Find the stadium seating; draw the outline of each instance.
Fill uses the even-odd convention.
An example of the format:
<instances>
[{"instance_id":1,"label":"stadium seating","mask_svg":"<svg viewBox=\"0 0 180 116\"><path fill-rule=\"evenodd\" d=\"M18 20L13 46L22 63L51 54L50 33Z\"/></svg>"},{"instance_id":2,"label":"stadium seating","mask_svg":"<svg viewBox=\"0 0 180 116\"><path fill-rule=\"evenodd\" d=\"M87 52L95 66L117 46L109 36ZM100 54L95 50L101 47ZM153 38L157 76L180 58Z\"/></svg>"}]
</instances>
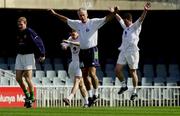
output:
<instances>
[{"instance_id":1,"label":"stadium seating","mask_svg":"<svg viewBox=\"0 0 180 116\"><path fill-rule=\"evenodd\" d=\"M53 68L52 64L46 64L42 65L44 66L44 68L45 71L52 70L53 70Z\"/></svg>"},{"instance_id":2,"label":"stadium seating","mask_svg":"<svg viewBox=\"0 0 180 116\"><path fill-rule=\"evenodd\" d=\"M116 76L115 82L115 86L121 86L121 83L117 77Z\"/></svg>"},{"instance_id":3,"label":"stadium seating","mask_svg":"<svg viewBox=\"0 0 180 116\"><path fill-rule=\"evenodd\" d=\"M54 64L54 67L55 71L62 70L64 70L64 68L63 64Z\"/></svg>"},{"instance_id":4,"label":"stadium seating","mask_svg":"<svg viewBox=\"0 0 180 116\"><path fill-rule=\"evenodd\" d=\"M64 82L66 82L66 80L67 76L68 76L66 71L64 70L58 70L58 78L62 78L60 79Z\"/></svg>"},{"instance_id":5,"label":"stadium seating","mask_svg":"<svg viewBox=\"0 0 180 116\"><path fill-rule=\"evenodd\" d=\"M8 70L8 65L3 63L0 63L0 68L6 70Z\"/></svg>"},{"instance_id":6,"label":"stadium seating","mask_svg":"<svg viewBox=\"0 0 180 116\"><path fill-rule=\"evenodd\" d=\"M45 72L42 70L36 70L35 73L35 77L38 78L45 77Z\"/></svg>"},{"instance_id":7,"label":"stadium seating","mask_svg":"<svg viewBox=\"0 0 180 116\"><path fill-rule=\"evenodd\" d=\"M10 79L7 77L0 77L0 85L2 85L3 87L3 85L7 86L10 85Z\"/></svg>"},{"instance_id":8,"label":"stadium seating","mask_svg":"<svg viewBox=\"0 0 180 116\"><path fill-rule=\"evenodd\" d=\"M141 81L141 85L144 86L152 86L152 81L153 83L152 77L143 77Z\"/></svg>"},{"instance_id":9,"label":"stadium seating","mask_svg":"<svg viewBox=\"0 0 180 116\"><path fill-rule=\"evenodd\" d=\"M102 85L105 86L113 86L112 79L111 77L103 77L103 81Z\"/></svg>"},{"instance_id":10,"label":"stadium seating","mask_svg":"<svg viewBox=\"0 0 180 116\"><path fill-rule=\"evenodd\" d=\"M143 69L144 77L154 77L154 72L153 65L151 64L144 64Z\"/></svg>"},{"instance_id":11,"label":"stadium seating","mask_svg":"<svg viewBox=\"0 0 180 116\"><path fill-rule=\"evenodd\" d=\"M53 86L53 78L42 78L42 85L45 86Z\"/></svg>"},{"instance_id":12,"label":"stadium seating","mask_svg":"<svg viewBox=\"0 0 180 116\"><path fill-rule=\"evenodd\" d=\"M164 64L157 64L156 67L156 73L157 77L160 77L165 78L167 75L166 65Z\"/></svg>"},{"instance_id":13,"label":"stadium seating","mask_svg":"<svg viewBox=\"0 0 180 116\"><path fill-rule=\"evenodd\" d=\"M2 57L0 57L0 64L6 64L5 59Z\"/></svg>"},{"instance_id":14,"label":"stadium seating","mask_svg":"<svg viewBox=\"0 0 180 116\"><path fill-rule=\"evenodd\" d=\"M167 83L176 83L178 86L180 82L180 74L179 65L173 63L168 65L168 66L164 64L156 64L154 67L153 64L143 64L143 72L140 72L140 70L137 70L138 75L139 79L139 83L144 86L152 86L150 85L156 86L160 86L171 85ZM60 58L47 58L45 63L44 64L40 64L38 61L36 64L36 69L33 73L33 78L39 78L42 82L42 77L52 78L57 78L56 77L61 79L62 80L56 83L62 84L61 81L65 83L67 80L68 75L66 71L65 72L64 67ZM120 86L120 83L118 79L116 78L114 70L114 64L110 62L107 63L105 70L107 75L105 76L101 69L101 67L97 67L97 75L102 85L107 85L106 81L106 77L110 78L109 81L111 80L111 83L107 84L113 86L113 85L118 86ZM14 67L15 59L14 57L10 57L6 58L0 57L0 68L11 71L14 71ZM128 78L130 76L129 73L128 68L126 65L124 72L123 72L126 78L128 86L132 86L132 79ZM34 81L39 83L38 81L34 79ZM18 83L13 82L13 85ZM53 81L55 80L53 79L51 80ZM59 79L55 79L56 80L58 80ZM7 84L8 83L4 82L5 83ZM143 74L143 78L142 76Z\"/></svg>"},{"instance_id":15,"label":"stadium seating","mask_svg":"<svg viewBox=\"0 0 180 116\"><path fill-rule=\"evenodd\" d=\"M180 73L178 64L169 64L169 71L168 69L169 73L169 76L172 77L177 77L175 78L180 79Z\"/></svg>"},{"instance_id":16,"label":"stadium seating","mask_svg":"<svg viewBox=\"0 0 180 116\"><path fill-rule=\"evenodd\" d=\"M53 85L55 86L64 85L66 84L62 82L61 78L53 78Z\"/></svg>"},{"instance_id":17,"label":"stadium seating","mask_svg":"<svg viewBox=\"0 0 180 116\"><path fill-rule=\"evenodd\" d=\"M32 78L32 80L35 86L42 86L43 85L42 82L42 78L40 77L36 78Z\"/></svg>"},{"instance_id":18,"label":"stadium seating","mask_svg":"<svg viewBox=\"0 0 180 116\"><path fill-rule=\"evenodd\" d=\"M58 77L56 75L56 71L52 70L47 70L46 73L46 77L50 78L54 77Z\"/></svg>"}]
</instances>

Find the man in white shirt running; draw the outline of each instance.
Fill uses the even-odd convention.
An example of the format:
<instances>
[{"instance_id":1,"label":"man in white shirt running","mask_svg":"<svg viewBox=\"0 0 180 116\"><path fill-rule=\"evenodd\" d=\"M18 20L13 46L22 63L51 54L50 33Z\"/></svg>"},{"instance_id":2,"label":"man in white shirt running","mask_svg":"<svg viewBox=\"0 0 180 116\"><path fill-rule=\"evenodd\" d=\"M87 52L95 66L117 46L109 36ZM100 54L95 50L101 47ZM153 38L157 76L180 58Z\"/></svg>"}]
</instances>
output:
<instances>
[{"instance_id":1,"label":"man in white shirt running","mask_svg":"<svg viewBox=\"0 0 180 116\"><path fill-rule=\"evenodd\" d=\"M133 23L132 20L132 15L129 13L125 14L124 18L123 19L117 14L116 13L116 18L119 22L121 25L123 29L122 42L121 46L119 48L120 52L115 69L116 75L119 79L122 84L122 86L119 91L118 94L121 94L128 89L128 88L125 81L123 73L123 69L124 65L128 64L130 70L130 74L132 78L133 84L133 92L130 99L133 100L137 97L138 97L136 88L138 84L138 78L136 70L138 68L139 58L139 50L138 45L139 39L139 35L141 31L141 26L144 19L146 15L147 11L150 7L150 3L146 3L144 6L144 11L136 22Z\"/></svg>"},{"instance_id":2,"label":"man in white shirt running","mask_svg":"<svg viewBox=\"0 0 180 116\"><path fill-rule=\"evenodd\" d=\"M88 94L85 86L84 83L82 76L82 74L81 70L79 66L79 52L80 50L79 37L78 33L74 30L72 30L71 35L68 39L69 40L65 41L61 44L63 49L68 49L66 48L70 47L72 60L69 65L68 72L69 76L74 80L74 84L70 94L68 97L63 99L63 101L64 101L66 105L70 105L70 102L72 98L73 98L76 93L79 87L81 92L81 93L84 99L84 106L85 108L88 107ZM68 43L65 43L66 42Z\"/></svg>"},{"instance_id":3,"label":"man in white shirt running","mask_svg":"<svg viewBox=\"0 0 180 116\"><path fill-rule=\"evenodd\" d=\"M80 37L80 51L79 55L80 59L80 66L82 70L84 81L86 87L89 95L89 104L90 106L94 104L97 101L98 97L98 91L99 81L96 74L96 66L98 66L99 65L98 56L97 42L98 34L98 29L102 27L104 24L112 19L116 13L117 12L112 12L112 9L110 9L110 14L103 18L97 18L89 19L87 10L84 8L80 8L77 12L79 19L80 20L73 20L66 17L62 15L58 14L53 10L51 10L51 13L56 16L62 21L66 23L73 29L77 31ZM94 89L94 93L92 93L92 85ZM91 80L88 78L91 77Z\"/></svg>"}]
</instances>

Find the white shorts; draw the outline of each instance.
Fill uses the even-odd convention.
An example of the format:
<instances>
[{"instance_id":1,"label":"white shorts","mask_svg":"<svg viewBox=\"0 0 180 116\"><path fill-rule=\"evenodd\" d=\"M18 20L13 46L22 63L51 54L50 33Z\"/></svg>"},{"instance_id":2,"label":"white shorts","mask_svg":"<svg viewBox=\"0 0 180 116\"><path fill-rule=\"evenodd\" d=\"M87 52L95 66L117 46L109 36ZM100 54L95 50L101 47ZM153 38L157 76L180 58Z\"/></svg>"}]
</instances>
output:
<instances>
[{"instance_id":1,"label":"white shorts","mask_svg":"<svg viewBox=\"0 0 180 116\"><path fill-rule=\"evenodd\" d=\"M75 78L73 77L78 76L82 77L82 72L79 66L79 62L71 62L69 65L68 69L68 73L70 77L71 78Z\"/></svg>"},{"instance_id":2,"label":"white shorts","mask_svg":"<svg viewBox=\"0 0 180 116\"><path fill-rule=\"evenodd\" d=\"M118 57L117 64L125 65L128 64L129 68L132 69L138 69L139 57L139 52L138 51L136 52L120 52L119 56Z\"/></svg>"},{"instance_id":3,"label":"white shorts","mask_svg":"<svg viewBox=\"0 0 180 116\"><path fill-rule=\"evenodd\" d=\"M23 55L21 54L17 54L16 59L15 66L15 70L27 70L36 69L35 60L34 54L27 54Z\"/></svg>"}]
</instances>

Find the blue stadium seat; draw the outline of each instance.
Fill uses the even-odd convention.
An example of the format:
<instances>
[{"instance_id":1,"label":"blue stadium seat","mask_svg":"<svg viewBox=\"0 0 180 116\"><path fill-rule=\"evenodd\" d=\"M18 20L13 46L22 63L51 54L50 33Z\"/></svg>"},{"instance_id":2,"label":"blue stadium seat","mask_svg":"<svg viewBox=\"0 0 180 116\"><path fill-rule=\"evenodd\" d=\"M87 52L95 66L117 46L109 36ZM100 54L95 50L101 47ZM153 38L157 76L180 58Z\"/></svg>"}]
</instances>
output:
<instances>
[{"instance_id":1,"label":"blue stadium seat","mask_svg":"<svg viewBox=\"0 0 180 116\"><path fill-rule=\"evenodd\" d=\"M1 69L8 70L8 65L6 64L2 64L1 62L0 67Z\"/></svg>"},{"instance_id":2,"label":"blue stadium seat","mask_svg":"<svg viewBox=\"0 0 180 116\"><path fill-rule=\"evenodd\" d=\"M32 80L35 86L42 86L42 78L40 77L36 78L32 78Z\"/></svg>"},{"instance_id":3,"label":"blue stadium seat","mask_svg":"<svg viewBox=\"0 0 180 116\"><path fill-rule=\"evenodd\" d=\"M170 78L171 77L175 77L179 78L180 76L179 65L177 64L169 64L169 71L168 69L169 73Z\"/></svg>"},{"instance_id":4,"label":"blue stadium seat","mask_svg":"<svg viewBox=\"0 0 180 116\"><path fill-rule=\"evenodd\" d=\"M115 82L115 86L122 86L120 81L116 76Z\"/></svg>"},{"instance_id":5,"label":"blue stadium seat","mask_svg":"<svg viewBox=\"0 0 180 116\"><path fill-rule=\"evenodd\" d=\"M42 70L36 70L35 73L35 77L38 78L45 77L45 72Z\"/></svg>"},{"instance_id":6,"label":"blue stadium seat","mask_svg":"<svg viewBox=\"0 0 180 116\"><path fill-rule=\"evenodd\" d=\"M153 85L152 81L153 83L152 77L142 77L141 81L141 85L144 86L152 86Z\"/></svg>"},{"instance_id":7,"label":"blue stadium seat","mask_svg":"<svg viewBox=\"0 0 180 116\"><path fill-rule=\"evenodd\" d=\"M164 64L157 64L156 67L156 73L157 77L160 77L165 78L167 76L167 72L166 65Z\"/></svg>"},{"instance_id":8,"label":"blue stadium seat","mask_svg":"<svg viewBox=\"0 0 180 116\"><path fill-rule=\"evenodd\" d=\"M58 70L57 74L58 72L58 78L61 78L62 81L66 82L67 74L68 73L64 70Z\"/></svg>"},{"instance_id":9,"label":"blue stadium seat","mask_svg":"<svg viewBox=\"0 0 180 116\"><path fill-rule=\"evenodd\" d=\"M54 64L62 64L63 63L61 58L54 58L53 61Z\"/></svg>"},{"instance_id":10,"label":"blue stadium seat","mask_svg":"<svg viewBox=\"0 0 180 116\"><path fill-rule=\"evenodd\" d=\"M42 64L36 63L36 70L42 70L41 65Z\"/></svg>"},{"instance_id":11,"label":"blue stadium seat","mask_svg":"<svg viewBox=\"0 0 180 116\"><path fill-rule=\"evenodd\" d=\"M13 64L15 64L15 59L17 58L13 57L8 57L7 59L7 63L8 65Z\"/></svg>"},{"instance_id":12,"label":"blue stadium seat","mask_svg":"<svg viewBox=\"0 0 180 116\"><path fill-rule=\"evenodd\" d=\"M112 79L111 77L103 77L103 80L102 85L105 86L113 86Z\"/></svg>"},{"instance_id":13,"label":"blue stadium seat","mask_svg":"<svg viewBox=\"0 0 180 116\"><path fill-rule=\"evenodd\" d=\"M64 70L64 68L63 64L54 64L54 67L55 71L62 70Z\"/></svg>"},{"instance_id":14,"label":"blue stadium seat","mask_svg":"<svg viewBox=\"0 0 180 116\"><path fill-rule=\"evenodd\" d=\"M2 85L6 86L10 85L10 79L7 77L0 77L0 85Z\"/></svg>"},{"instance_id":15,"label":"blue stadium seat","mask_svg":"<svg viewBox=\"0 0 180 116\"><path fill-rule=\"evenodd\" d=\"M6 64L6 62L4 58L5 57L0 57L0 64Z\"/></svg>"},{"instance_id":16,"label":"blue stadium seat","mask_svg":"<svg viewBox=\"0 0 180 116\"><path fill-rule=\"evenodd\" d=\"M53 78L53 85L57 86L60 85L64 85L66 84L62 82L61 78Z\"/></svg>"},{"instance_id":17,"label":"blue stadium seat","mask_svg":"<svg viewBox=\"0 0 180 116\"><path fill-rule=\"evenodd\" d=\"M51 70L53 70L53 68L52 64L44 64L44 71Z\"/></svg>"},{"instance_id":18,"label":"blue stadium seat","mask_svg":"<svg viewBox=\"0 0 180 116\"><path fill-rule=\"evenodd\" d=\"M159 77L155 77L154 80L154 86L165 86L166 78Z\"/></svg>"},{"instance_id":19,"label":"blue stadium seat","mask_svg":"<svg viewBox=\"0 0 180 116\"><path fill-rule=\"evenodd\" d=\"M42 85L45 86L53 86L53 78L42 78Z\"/></svg>"},{"instance_id":20,"label":"blue stadium seat","mask_svg":"<svg viewBox=\"0 0 180 116\"><path fill-rule=\"evenodd\" d=\"M47 70L46 73L46 77L50 78L54 77L58 77L56 75L56 71L52 70Z\"/></svg>"},{"instance_id":21,"label":"blue stadium seat","mask_svg":"<svg viewBox=\"0 0 180 116\"><path fill-rule=\"evenodd\" d=\"M154 72L153 65L151 64L144 64L143 69L144 77L152 77L150 78L154 77Z\"/></svg>"}]
</instances>

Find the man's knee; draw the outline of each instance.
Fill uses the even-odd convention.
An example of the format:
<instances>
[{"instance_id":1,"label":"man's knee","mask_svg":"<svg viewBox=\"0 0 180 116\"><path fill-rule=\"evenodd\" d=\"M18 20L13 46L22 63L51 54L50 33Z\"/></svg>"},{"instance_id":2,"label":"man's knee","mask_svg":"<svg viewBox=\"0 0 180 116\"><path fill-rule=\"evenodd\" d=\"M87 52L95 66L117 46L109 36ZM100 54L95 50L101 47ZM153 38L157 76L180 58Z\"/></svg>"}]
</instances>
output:
<instances>
[{"instance_id":1,"label":"man's knee","mask_svg":"<svg viewBox=\"0 0 180 116\"><path fill-rule=\"evenodd\" d=\"M136 69L130 69L130 74L132 75L136 75Z\"/></svg>"}]
</instances>

